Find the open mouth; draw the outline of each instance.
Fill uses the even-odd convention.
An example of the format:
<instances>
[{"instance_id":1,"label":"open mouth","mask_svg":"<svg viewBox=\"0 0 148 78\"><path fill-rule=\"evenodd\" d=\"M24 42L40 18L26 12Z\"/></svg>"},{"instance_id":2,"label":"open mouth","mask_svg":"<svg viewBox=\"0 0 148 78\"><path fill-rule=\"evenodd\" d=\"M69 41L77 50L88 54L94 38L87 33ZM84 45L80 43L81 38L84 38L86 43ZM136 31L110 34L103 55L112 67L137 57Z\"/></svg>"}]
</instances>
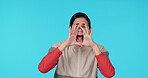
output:
<instances>
[{"instance_id":1,"label":"open mouth","mask_svg":"<svg viewBox=\"0 0 148 78\"><path fill-rule=\"evenodd\" d=\"M77 35L76 39L77 37L76 41L78 41L76 42L83 41L83 35Z\"/></svg>"}]
</instances>

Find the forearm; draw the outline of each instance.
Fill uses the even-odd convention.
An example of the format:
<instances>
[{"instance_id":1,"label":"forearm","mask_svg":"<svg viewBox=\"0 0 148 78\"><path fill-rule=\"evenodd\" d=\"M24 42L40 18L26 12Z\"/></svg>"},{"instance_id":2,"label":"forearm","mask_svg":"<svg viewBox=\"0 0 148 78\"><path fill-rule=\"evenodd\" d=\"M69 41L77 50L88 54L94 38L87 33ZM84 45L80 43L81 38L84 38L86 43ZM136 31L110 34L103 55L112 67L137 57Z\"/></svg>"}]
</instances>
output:
<instances>
[{"instance_id":1,"label":"forearm","mask_svg":"<svg viewBox=\"0 0 148 78\"><path fill-rule=\"evenodd\" d=\"M64 40L63 43L58 47L61 52L68 46L66 42Z\"/></svg>"},{"instance_id":2,"label":"forearm","mask_svg":"<svg viewBox=\"0 0 148 78\"><path fill-rule=\"evenodd\" d=\"M115 72L114 68L110 61L108 57L101 52L98 47L98 44L94 43L94 45L92 47L93 51L95 52L97 61L99 66L99 68L102 74L107 78L112 78L110 77L114 76Z\"/></svg>"},{"instance_id":3,"label":"forearm","mask_svg":"<svg viewBox=\"0 0 148 78\"><path fill-rule=\"evenodd\" d=\"M49 53L43 58L38 67L39 71L43 73L45 73L49 71L53 68L54 68L59 58L62 53L57 47L55 50Z\"/></svg>"},{"instance_id":4,"label":"forearm","mask_svg":"<svg viewBox=\"0 0 148 78\"><path fill-rule=\"evenodd\" d=\"M101 52L100 54L96 56L97 61L99 66L99 68L101 72L105 77L109 77L109 78L114 76L115 74L115 70L108 57Z\"/></svg>"},{"instance_id":5,"label":"forearm","mask_svg":"<svg viewBox=\"0 0 148 78\"><path fill-rule=\"evenodd\" d=\"M99 49L97 44L95 42L92 47L93 51L95 52L96 56L100 54L101 52Z\"/></svg>"}]
</instances>

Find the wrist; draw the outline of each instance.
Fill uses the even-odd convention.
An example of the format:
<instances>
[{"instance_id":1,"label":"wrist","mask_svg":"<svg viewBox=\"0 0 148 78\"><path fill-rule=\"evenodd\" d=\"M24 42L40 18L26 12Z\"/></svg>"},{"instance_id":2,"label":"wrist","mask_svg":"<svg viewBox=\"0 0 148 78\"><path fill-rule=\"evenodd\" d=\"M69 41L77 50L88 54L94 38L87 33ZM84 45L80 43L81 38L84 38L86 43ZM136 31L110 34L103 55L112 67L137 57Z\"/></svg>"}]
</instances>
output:
<instances>
[{"instance_id":1,"label":"wrist","mask_svg":"<svg viewBox=\"0 0 148 78\"><path fill-rule=\"evenodd\" d=\"M69 44L66 39L62 44L64 45L62 46L68 47L69 45Z\"/></svg>"},{"instance_id":2,"label":"wrist","mask_svg":"<svg viewBox=\"0 0 148 78\"><path fill-rule=\"evenodd\" d=\"M91 48L95 48L99 46L97 45L94 41L91 47Z\"/></svg>"},{"instance_id":3,"label":"wrist","mask_svg":"<svg viewBox=\"0 0 148 78\"><path fill-rule=\"evenodd\" d=\"M61 52L67 47L67 45L65 41L63 41L61 45L58 47Z\"/></svg>"},{"instance_id":4,"label":"wrist","mask_svg":"<svg viewBox=\"0 0 148 78\"><path fill-rule=\"evenodd\" d=\"M67 41L65 41L61 44L64 48L68 47L68 45Z\"/></svg>"},{"instance_id":5,"label":"wrist","mask_svg":"<svg viewBox=\"0 0 148 78\"><path fill-rule=\"evenodd\" d=\"M97 44L95 42L92 47L92 48L96 55L99 55L101 52L99 49Z\"/></svg>"}]
</instances>

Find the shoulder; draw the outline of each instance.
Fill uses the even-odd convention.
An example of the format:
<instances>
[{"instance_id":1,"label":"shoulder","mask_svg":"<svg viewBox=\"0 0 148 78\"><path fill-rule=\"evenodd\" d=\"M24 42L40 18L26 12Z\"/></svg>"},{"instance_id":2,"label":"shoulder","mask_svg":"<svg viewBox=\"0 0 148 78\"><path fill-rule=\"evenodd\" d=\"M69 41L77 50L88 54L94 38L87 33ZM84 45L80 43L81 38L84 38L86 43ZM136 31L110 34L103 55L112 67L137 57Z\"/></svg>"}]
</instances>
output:
<instances>
[{"instance_id":1,"label":"shoulder","mask_svg":"<svg viewBox=\"0 0 148 78\"><path fill-rule=\"evenodd\" d=\"M52 45L51 47L55 47L56 48L60 46L64 41L59 41L61 42L58 42Z\"/></svg>"},{"instance_id":2,"label":"shoulder","mask_svg":"<svg viewBox=\"0 0 148 78\"><path fill-rule=\"evenodd\" d=\"M61 42L58 42L54 44L49 48L48 52L51 52L61 45L64 41L59 41Z\"/></svg>"},{"instance_id":3,"label":"shoulder","mask_svg":"<svg viewBox=\"0 0 148 78\"><path fill-rule=\"evenodd\" d=\"M103 46L99 44L97 44L100 51L104 53L104 54L108 56L109 54L108 50Z\"/></svg>"}]
</instances>

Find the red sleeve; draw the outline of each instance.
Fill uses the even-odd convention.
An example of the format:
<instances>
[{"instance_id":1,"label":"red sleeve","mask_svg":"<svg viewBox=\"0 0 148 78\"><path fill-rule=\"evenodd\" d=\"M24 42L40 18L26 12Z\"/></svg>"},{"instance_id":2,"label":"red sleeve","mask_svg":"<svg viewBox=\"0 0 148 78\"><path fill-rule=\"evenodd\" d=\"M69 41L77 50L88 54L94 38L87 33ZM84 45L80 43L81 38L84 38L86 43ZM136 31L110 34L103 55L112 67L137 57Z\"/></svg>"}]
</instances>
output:
<instances>
[{"instance_id":1,"label":"red sleeve","mask_svg":"<svg viewBox=\"0 0 148 78\"><path fill-rule=\"evenodd\" d=\"M104 75L106 77L113 77L115 74L115 70L108 57L101 52L99 55L95 56L97 60L99 67L99 69L102 75Z\"/></svg>"},{"instance_id":2,"label":"red sleeve","mask_svg":"<svg viewBox=\"0 0 148 78\"><path fill-rule=\"evenodd\" d=\"M54 68L59 58L62 53L57 47L55 50L49 53L43 58L38 67L39 71L43 73L45 73L49 71L53 68Z\"/></svg>"}]
</instances>

